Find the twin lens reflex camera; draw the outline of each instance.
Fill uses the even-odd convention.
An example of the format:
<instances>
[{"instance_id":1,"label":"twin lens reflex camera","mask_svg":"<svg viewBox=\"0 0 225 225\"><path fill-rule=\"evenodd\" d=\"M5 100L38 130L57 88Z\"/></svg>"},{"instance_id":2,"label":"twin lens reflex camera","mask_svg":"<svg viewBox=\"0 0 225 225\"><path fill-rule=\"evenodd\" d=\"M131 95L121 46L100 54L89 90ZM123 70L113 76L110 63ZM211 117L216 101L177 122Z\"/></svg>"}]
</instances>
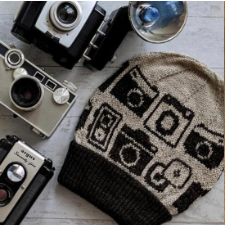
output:
<instances>
[{"instance_id":1,"label":"twin lens reflex camera","mask_svg":"<svg viewBox=\"0 0 225 225\"><path fill-rule=\"evenodd\" d=\"M7 138L0 140L0 225L17 225L21 223L21 222L28 212L49 181L52 177L54 173L54 169L52 166L52 161L49 159L47 159L15 136L7 136Z\"/></svg>"}]
</instances>

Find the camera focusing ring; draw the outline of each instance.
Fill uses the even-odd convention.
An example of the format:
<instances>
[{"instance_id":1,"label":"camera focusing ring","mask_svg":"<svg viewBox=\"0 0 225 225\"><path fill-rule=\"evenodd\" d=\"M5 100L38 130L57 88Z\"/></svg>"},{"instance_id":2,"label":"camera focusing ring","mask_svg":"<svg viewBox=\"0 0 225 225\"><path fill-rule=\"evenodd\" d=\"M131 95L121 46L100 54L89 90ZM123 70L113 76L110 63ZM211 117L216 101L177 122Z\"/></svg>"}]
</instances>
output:
<instances>
[{"instance_id":1,"label":"camera focusing ring","mask_svg":"<svg viewBox=\"0 0 225 225\"><path fill-rule=\"evenodd\" d=\"M52 6L50 12L50 19L53 25L58 29L65 32L73 30L76 26L78 26L82 18L82 10L78 2L74 1L68 1L62 2L64 1L60 2L55 2Z\"/></svg>"},{"instance_id":2,"label":"camera focusing ring","mask_svg":"<svg viewBox=\"0 0 225 225\"><path fill-rule=\"evenodd\" d=\"M11 101L15 106L21 110L26 111L30 111L34 110L39 107L43 100L44 94L44 90L42 86L39 81L35 78L28 76L21 76L12 83L9 93Z\"/></svg>"},{"instance_id":3,"label":"camera focusing ring","mask_svg":"<svg viewBox=\"0 0 225 225\"><path fill-rule=\"evenodd\" d=\"M25 59L24 55L21 50L15 49L10 49L5 55L5 62L6 66L10 68L11 69L16 69L21 67L24 63Z\"/></svg>"}]
</instances>

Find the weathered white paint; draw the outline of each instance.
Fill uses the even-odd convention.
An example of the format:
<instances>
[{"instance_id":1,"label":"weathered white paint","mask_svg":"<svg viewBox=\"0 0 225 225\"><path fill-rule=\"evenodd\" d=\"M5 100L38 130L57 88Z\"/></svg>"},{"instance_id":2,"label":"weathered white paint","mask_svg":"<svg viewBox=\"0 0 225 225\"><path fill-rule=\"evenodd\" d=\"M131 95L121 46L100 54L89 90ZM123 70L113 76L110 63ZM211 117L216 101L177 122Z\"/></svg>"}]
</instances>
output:
<instances>
[{"instance_id":1,"label":"weathered white paint","mask_svg":"<svg viewBox=\"0 0 225 225\"><path fill-rule=\"evenodd\" d=\"M51 60L51 57L32 46L22 43L10 34L10 30L12 26L13 15L18 8L19 2L0 2L0 39L7 43L11 42L23 50L28 59L38 65L45 67L47 72L54 75L55 78L61 81L65 79L72 81L79 87L78 91L79 97L76 104L68 114L51 139L43 140L38 137L29 130L29 126L20 119L13 119L10 112L0 106L0 137L10 134L16 134L43 154L52 159L56 168L56 172L54 177L37 201L22 224L25 225L53 225L57 224L64 225L115 225L112 219L81 198L62 187L57 182L57 176L65 158L69 143L73 138L73 133L81 113L89 98L98 86L115 72L124 61L139 53L151 51L172 51L187 54L204 62L209 67L223 77L224 73L224 13L223 2L189 2L189 18L186 26L184 30L177 38L170 42L162 45L153 45L144 42L133 33L128 35L117 52L118 58L114 64L108 64L106 68L102 71L93 73L83 67L80 63L71 71L61 68ZM191 225L213 224L222 225L224 221L224 180L222 176L212 191L187 211L173 219L168 225L178 225L193 224ZM125 5L126 2L99 2L109 11L115 9L119 6Z\"/></svg>"}]
</instances>

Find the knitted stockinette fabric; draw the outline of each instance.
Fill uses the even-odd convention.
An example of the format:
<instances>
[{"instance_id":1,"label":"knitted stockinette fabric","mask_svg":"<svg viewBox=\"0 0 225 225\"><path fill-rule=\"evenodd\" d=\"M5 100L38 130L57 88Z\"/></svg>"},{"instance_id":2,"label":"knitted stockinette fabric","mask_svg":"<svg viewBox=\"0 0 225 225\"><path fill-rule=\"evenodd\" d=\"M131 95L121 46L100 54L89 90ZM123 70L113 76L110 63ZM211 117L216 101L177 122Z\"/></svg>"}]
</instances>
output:
<instances>
[{"instance_id":1,"label":"knitted stockinette fabric","mask_svg":"<svg viewBox=\"0 0 225 225\"><path fill-rule=\"evenodd\" d=\"M75 135L75 139L71 144L69 151L59 177L59 182L66 187L84 198L109 215L122 225L158 225L170 220L174 216L188 209L190 205L209 191L217 181L223 171L224 143L224 85L222 80L213 72L209 70L206 66L194 59L184 55L169 53L151 53L136 57L127 62L120 70L98 88L81 116Z\"/></svg>"}]
</instances>

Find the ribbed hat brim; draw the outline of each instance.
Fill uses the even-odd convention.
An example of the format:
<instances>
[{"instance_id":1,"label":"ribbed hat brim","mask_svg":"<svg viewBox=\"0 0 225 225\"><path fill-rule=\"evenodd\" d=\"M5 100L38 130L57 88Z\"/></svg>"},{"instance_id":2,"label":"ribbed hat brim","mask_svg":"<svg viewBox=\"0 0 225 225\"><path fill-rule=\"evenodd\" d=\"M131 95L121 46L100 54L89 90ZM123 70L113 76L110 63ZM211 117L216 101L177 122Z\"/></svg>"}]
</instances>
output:
<instances>
[{"instance_id":1,"label":"ribbed hat brim","mask_svg":"<svg viewBox=\"0 0 225 225\"><path fill-rule=\"evenodd\" d=\"M144 188L136 181L122 170L97 154L77 144L73 141L70 146L70 148L63 167L58 179L59 183L88 201L104 212L111 216L116 222L122 225L158 225L168 221L172 218L168 210L156 199L157 198Z\"/></svg>"}]
</instances>

